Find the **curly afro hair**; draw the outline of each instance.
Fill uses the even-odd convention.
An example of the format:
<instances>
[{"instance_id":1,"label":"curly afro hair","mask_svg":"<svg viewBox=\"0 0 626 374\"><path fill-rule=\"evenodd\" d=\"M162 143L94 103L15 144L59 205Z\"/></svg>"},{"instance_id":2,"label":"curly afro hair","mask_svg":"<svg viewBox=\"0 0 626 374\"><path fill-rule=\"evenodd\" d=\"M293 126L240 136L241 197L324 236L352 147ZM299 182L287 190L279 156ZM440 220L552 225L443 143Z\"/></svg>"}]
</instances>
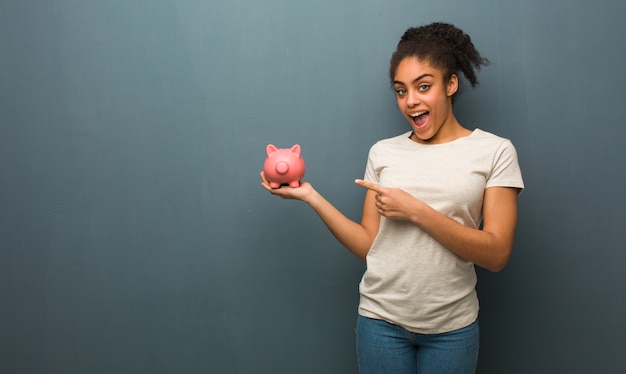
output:
<instances>
[{"instance_id":1,"label":"curly afro hair","mask_svg":"<svg viewBox=\"0 0 626 374\"><path fill-rule=\"evenodd\" d=\"M476 87L478 83L476 73L481 67L489 65L489 60L481 56L471 41L470 36L451 24L437 22L422 26L409 28L403 35L397 46L396 50L391 57L390 66L390 79L393 83L397 67L403 59L413 57L427 61L443 71L446 81L453 74L457 74L461 83L459 72L463 75L472 87ZM458 91L453 98L459 93Z\"/></svg>"}]
</instances>

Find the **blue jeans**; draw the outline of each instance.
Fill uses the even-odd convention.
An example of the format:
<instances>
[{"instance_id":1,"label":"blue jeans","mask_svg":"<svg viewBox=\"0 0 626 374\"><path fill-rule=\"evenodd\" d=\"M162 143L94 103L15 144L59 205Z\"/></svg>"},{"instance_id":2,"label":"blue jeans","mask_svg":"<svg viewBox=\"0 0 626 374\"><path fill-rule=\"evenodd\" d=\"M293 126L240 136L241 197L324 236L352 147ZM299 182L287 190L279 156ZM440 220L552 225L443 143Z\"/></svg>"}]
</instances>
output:
<instances>
[{"instance_id":1,"label":"blue jeans","mask_svg":"<svg viewBox=\"0 0 626 374\"><path fill-rule=\"evenodd\" d=\"M433 374L466 374L475 373L477 363L479 347L479 327L477 321L466 327L450 332L438 334L419 334L411 332L399 326L380 320L359 316L357 322L357 355L360 374L402 374L406 373Z\"/></svg>"}]
</instances>

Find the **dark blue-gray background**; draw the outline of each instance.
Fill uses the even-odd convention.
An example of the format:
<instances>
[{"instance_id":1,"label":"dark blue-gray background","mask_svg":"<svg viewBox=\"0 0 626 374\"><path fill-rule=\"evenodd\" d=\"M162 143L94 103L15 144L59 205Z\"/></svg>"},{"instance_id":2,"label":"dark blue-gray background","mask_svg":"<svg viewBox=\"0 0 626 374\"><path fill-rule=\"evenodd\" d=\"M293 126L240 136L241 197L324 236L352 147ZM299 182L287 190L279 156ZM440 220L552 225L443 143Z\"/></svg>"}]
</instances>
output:
<instances>
[{"instance_id":1,"label":"dark blue-gray background","mask_svg":"<svg viewBox=\"0 0 626 374\"><path fill-rule=\"evenodd\" d=\"M480 51L493 62L478 75L482 86L459 99L455 110L464 126L482 128L514 140L528 189L520 197L520 217L514 253L507 268L498 275L479 271L482 331L479 373L623 373L626 368L626 175L626 116L624 112L626 3L616 0L515 1L251 0L216 1L202 0L0 0L0 372L8 373L356 373L354 334L359 280L365 265L341 247L304 203L278 200L260 187L259 174L268 142L283 147L301 143L308 168L306 179L351 218L359 220L363 191L351 182L363 174L368 149L376 140L409 130L396 108L387 77L388 59L405 28L434 21L451 21L469 33Z\"/></svg>"}]
</instances>

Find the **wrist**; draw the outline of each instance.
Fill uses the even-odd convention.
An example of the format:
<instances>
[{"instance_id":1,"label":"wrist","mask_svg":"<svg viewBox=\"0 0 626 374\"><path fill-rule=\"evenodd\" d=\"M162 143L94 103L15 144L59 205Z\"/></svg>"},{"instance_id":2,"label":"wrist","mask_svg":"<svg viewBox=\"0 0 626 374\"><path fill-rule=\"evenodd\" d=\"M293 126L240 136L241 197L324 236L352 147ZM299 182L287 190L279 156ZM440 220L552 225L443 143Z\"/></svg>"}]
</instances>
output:
<instances>
[{"instance_id":1,"label":"wrist","mask_svg":"<svg viewBox=\"0 0 626 374\"><path fill-rule=\"evenodd\" d=\"M315 189L311 188L311 191L302 199L303 201L304 202L312 207L318 202L321 196Z\"/></svg>"},{"instance_id":2,"label":"wrist","mask_svg":"<svg viewBox=\"0 0 626 374\"><path fill-rule=\"evenodd\" d=\"M426 210L430 207L422 201L416 199L414 206L411 210L412 213L410 217L410 221L416 225L421 227L422 226L427 215L427 211Z\"/></svg>"}]
</instances>

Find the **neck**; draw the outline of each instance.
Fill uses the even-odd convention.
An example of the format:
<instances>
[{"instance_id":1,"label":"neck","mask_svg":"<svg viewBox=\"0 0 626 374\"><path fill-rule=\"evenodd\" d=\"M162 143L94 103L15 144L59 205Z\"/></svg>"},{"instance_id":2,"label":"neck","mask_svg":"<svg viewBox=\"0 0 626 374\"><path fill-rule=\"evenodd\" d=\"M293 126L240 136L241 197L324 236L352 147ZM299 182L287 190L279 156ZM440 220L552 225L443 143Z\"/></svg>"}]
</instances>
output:
<instances>
[{"instance_id":1,"label":"neck","mask_svg":"<svg viewBox=\"0 0 626 374\"><path fill-rule=\"evenodd\" d=\"M446 121L432 138L426 139L421 139L417 137L415 133L411 133L410 139L418 143L427 144L441 144L453 141L459 138L464 137L470 135L472 131L465 128L456 120L455 116L451 113Z\"/></svg>"}]
</instances>

